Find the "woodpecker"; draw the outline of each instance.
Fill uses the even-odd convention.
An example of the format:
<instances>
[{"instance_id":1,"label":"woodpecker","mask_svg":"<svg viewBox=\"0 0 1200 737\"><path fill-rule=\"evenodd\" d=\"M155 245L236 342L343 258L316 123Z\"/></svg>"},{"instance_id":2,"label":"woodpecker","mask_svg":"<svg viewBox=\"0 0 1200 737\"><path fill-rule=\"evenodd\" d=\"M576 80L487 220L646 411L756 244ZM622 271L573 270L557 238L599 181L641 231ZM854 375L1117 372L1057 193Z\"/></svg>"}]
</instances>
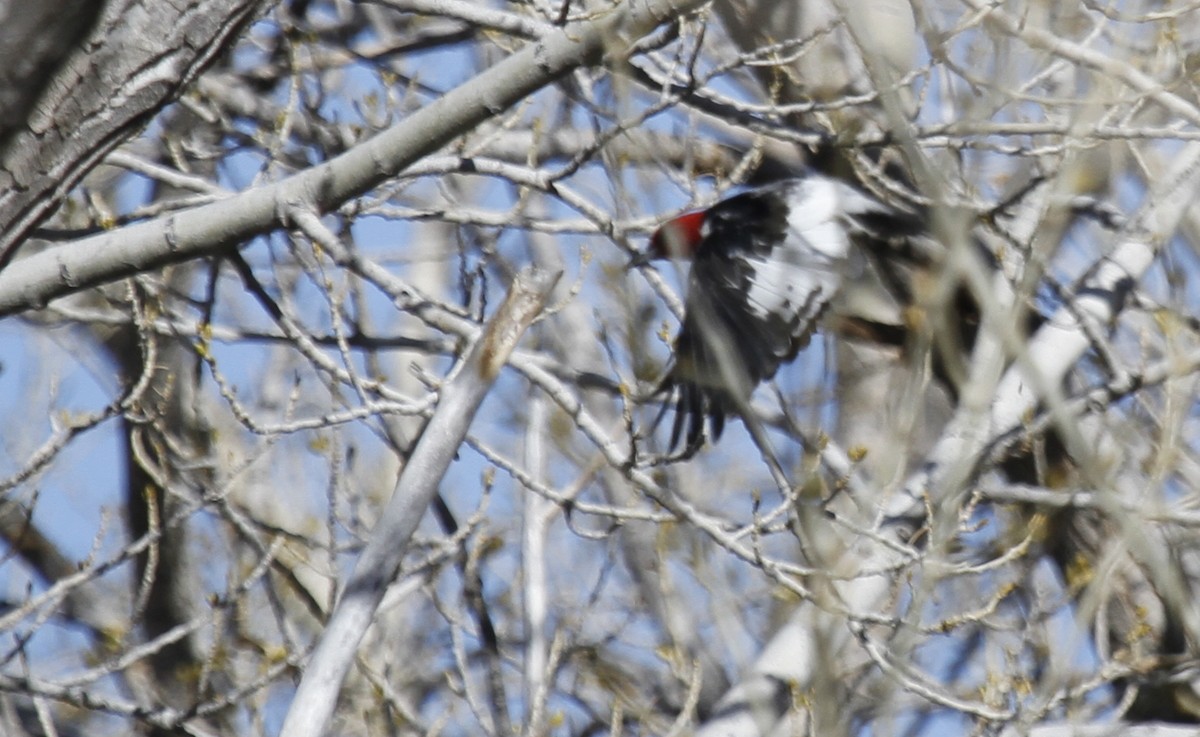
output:
<instances>
[{"instance_id":1,"label":"woodpecker","mask_svg":"<svg viewBox=\"0 0 1200 737\"><path fill-rule=\"evenodd\" d=\"M814 171L732 196L708 208L679 215L658 227L645 251L634 258L630 266L641 266L652 260L666 258L692 261L681 328L674 342L674 358L654 394L667 397L664 413L673 400L675 413L669 448L673 450L684 436L689 449L700 446L707 418L712 440L720 438L728 414L745 416L751 394L759 384L773 377L782 363L791 361L808 342L819 318L842 287L856 242L863 238L886 239L920 230L915 216L892 207L850 185Z\"/></svg>"}]
</instances>

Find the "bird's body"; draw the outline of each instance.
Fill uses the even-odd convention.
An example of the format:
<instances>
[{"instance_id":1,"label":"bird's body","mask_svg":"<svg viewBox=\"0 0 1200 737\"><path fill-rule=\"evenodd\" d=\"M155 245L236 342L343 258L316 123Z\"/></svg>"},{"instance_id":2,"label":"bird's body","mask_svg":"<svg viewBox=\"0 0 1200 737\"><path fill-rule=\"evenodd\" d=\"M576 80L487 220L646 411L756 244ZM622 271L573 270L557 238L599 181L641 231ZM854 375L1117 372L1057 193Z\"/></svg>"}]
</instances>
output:
<instances>
[{"instance_id":1,"label":"bird's body","mask_svg":"<svg viewBox=\"0 0 1200 737\"><path fill-rule=\"evenodd\" d=\"M912 231L913 219L853 187L830 177L812 173L738 194L707 209L678 216L661 226L652 238L646 257L692 259L682 326L675 343L675 357L658 390L674 397L676 413L670 447L685 436L690 447L700 443L707 417L714 440L721 433L728 413L744 414L752 391L762 382L773 377L782 363L792 360L807 343L821 315L842 286L856 237L883 237L896 230Z\"/></svg>"}]
</instances>

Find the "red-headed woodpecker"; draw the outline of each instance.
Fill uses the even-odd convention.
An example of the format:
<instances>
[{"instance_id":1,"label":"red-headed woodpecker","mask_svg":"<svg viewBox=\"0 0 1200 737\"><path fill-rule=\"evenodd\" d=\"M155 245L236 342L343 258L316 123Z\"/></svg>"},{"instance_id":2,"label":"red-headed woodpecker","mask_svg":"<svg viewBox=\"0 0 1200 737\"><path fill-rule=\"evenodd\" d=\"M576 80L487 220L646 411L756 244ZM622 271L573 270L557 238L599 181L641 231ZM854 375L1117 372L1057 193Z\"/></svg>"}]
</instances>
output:
<instances>
[{"instance_id":1,"label":"red-headed woodpecker","mask_svg":"<svg viewBox=\"0 0 1200 737\"><path fill-rule=\"evenodd\" d=\"M673 397L676 414L669 447L675 448L683 436L690 448L702 441L706 417L714 440L720 436L728 413L745 415L751 393L762 382L774 376L781 363L792 360L808 342L819 318L841 287L855 242L861 237L884 238L917 231L914 216L892 208L853 186L814 172L735 195L704 210L686 213L664 223L653 235L646 251L634 259L633 266L661 258L684 259L692 261L681 329L676 339L674 360L655 392Z\"/></svg>"}]
</instances>

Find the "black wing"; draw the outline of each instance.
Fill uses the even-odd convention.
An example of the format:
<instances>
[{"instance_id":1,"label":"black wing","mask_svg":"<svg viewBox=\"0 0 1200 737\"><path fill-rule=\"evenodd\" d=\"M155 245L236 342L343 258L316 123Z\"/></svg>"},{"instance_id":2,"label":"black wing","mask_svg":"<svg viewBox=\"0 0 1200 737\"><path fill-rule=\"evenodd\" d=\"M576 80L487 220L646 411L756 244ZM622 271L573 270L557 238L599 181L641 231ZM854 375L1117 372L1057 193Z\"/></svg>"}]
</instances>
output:
<instances>
[{"instance_id":1,"label":"black wing","mask_svg":"<svg viewBox=\"0 0 1200 737\"><path fill-rule=\"evenodd\" d=\"M807 343L817 317L836 289L828 283L838 267L831 263L820 280L813 280L811 271L823 267L806 254L802 239L788 225L790 182L737 196L713 206L706 219L706 237L696 254L690 274L683 323L675 344L675 360L658 390L675 395L675 417L669 446L674 448L685 434L688 447L699 445L707 417L714 441L721 435L727 414L740 413L757 385L775 374L781 363L790 360Z\"/></svg>"},{"instance_id":2,"label":"black wing","mask_svg":"<svg viewBox=\"0 0 1200 737\"><path fill-rule=\"evenodd\" d=\"M899 213L859 191L833 179L816 175L779 183L725 200L711 208L705 220L705 237L696 253L689 280L684 320L676 341L674 362L658 389L675 397L675 418L669 447L674 448L685 434L689 448L699 444L707 417L714 441L720 436L727 414L744 412L750 396L759 383L773 377L782 363L792 360L808 342L820 316L840 289L853 235L869 235Z\"/></svg>"}]
</instances>

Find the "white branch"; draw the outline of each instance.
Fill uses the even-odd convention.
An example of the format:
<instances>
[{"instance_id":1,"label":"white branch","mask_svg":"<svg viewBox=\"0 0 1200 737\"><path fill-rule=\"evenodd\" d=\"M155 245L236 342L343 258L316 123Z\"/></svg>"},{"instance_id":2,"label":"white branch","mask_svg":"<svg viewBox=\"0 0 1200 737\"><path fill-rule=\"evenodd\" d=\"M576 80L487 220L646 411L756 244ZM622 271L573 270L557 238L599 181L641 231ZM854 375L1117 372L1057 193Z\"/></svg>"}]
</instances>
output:
<instances>
[{"instance_id":1,"label":"white branch","mask_svg":"<svg viewBox=\"0 0 1200 737\"><path fill-rule=\"evenodd\" d=\"M217 254L278 226L283 212L297 208L327 212L377 186L426 156L578 67L602 61L605 56L620 60L638 39L658 25L701 5L703 0L628 0L613 12L567 26L547 35L405 118L402 122L327 162L275 183L252 189L236 196L50 249L14 262L0 273L0 317L41 306L58 297L159 266Z\"/></svg>"},{"instance_id":2,"label":"white branch","mask_svg":"<svg viewBox=\"0 0 1200 737\"><path fill-rule=\"evenodd\" d=\"M375 526L343 594L309 662L280 733L292 737L317 737L323 733L334 709L342 682L353 661L358 647L388 587L398 572L408 544L467 432L474 415L521 336L542 309L560 275L530 270L519 275L506 299L456 371L455 377L440 390L440 401L406 465L389 502Z\"/></svg>"}]
</instances>

